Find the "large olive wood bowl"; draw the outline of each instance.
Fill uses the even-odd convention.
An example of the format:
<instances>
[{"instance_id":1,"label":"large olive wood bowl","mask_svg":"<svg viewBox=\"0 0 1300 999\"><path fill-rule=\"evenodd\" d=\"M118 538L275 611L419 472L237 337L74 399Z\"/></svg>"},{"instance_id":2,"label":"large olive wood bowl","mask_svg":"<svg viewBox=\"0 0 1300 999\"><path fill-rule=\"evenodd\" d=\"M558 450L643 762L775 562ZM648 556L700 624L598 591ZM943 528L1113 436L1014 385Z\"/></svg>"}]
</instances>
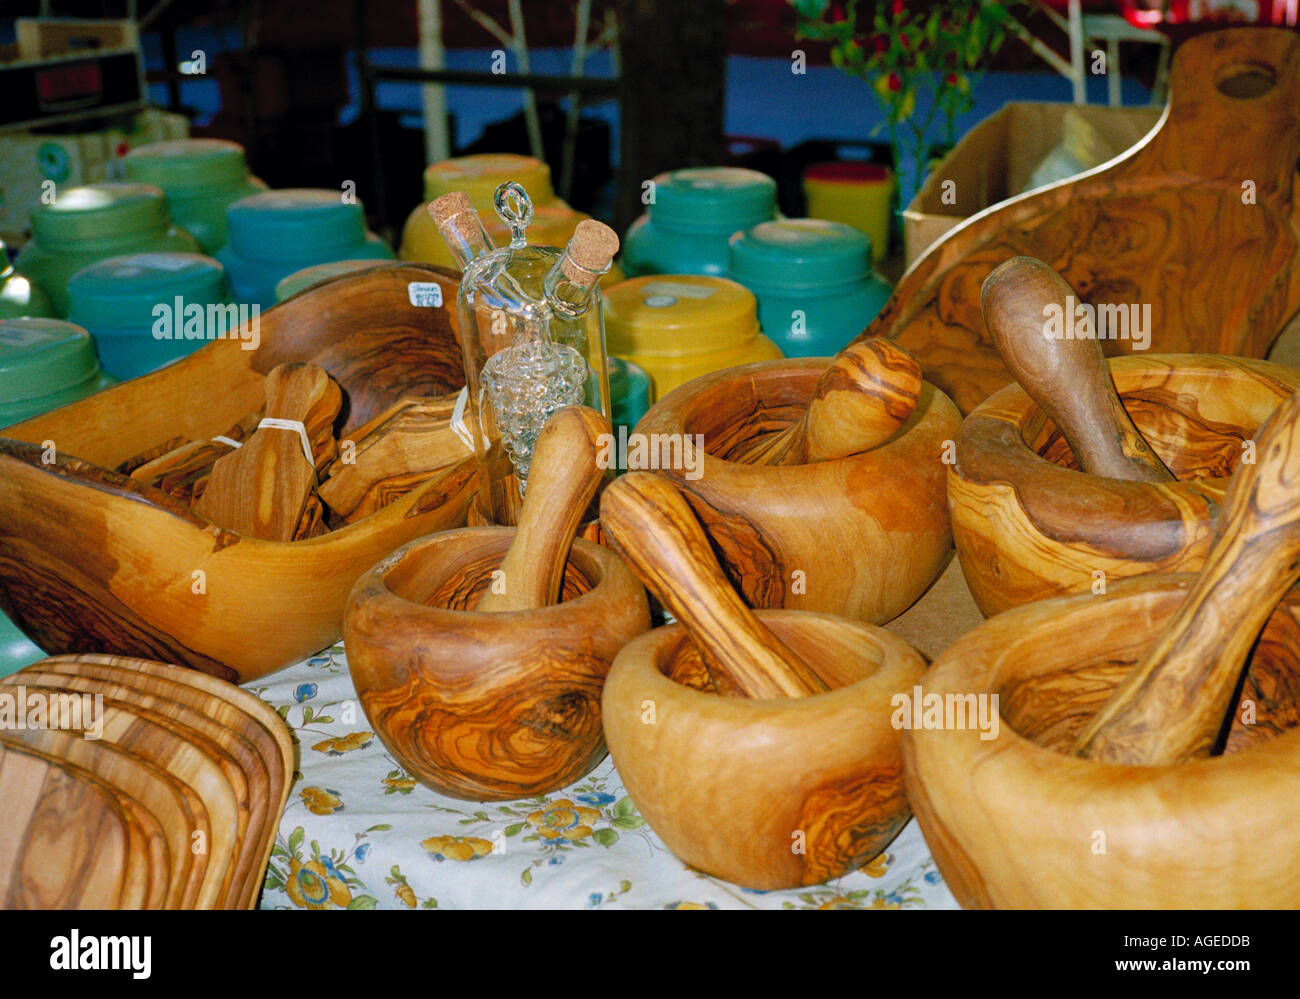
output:
<instances>
[{"instance_id":1,"label":"large olive wood bowl","mask_svg":"<svg viewBox=\"0 0 1300 999\"><path fill-rule=\"evenodd\" d=\"M641 815L677 857L702 871L752 889L769 890L823 883L859 868L886 847L911 816L902 783L900 732L891 725L893 695L910 691L925 669L924 659L900 638L871 625L811 612L759 611L757 617L819 674L832 690L806 698L761 700L722 696L711 688L695 645L681 625L662 627L631 642L618 656L606 682L603 702L606 739L616 767Z\"/></svg>"},{"instance_id":2,"label":"large olive wood bowl","mask_svg":"<svg viewBox=\"0 0 1300 999\"><path fill-rule=\"evenodd\" d=\"M1115 358L1108 361L1120 397L1139 430L1179 481L1169 484L1125 481L1082 472L1058 431L1018 384L1005 387L974 409L957 437L956 462L949 468L948 491L954 538L964 575L975 601L986 616L1033 601L1071 593L1097 592L1120 579L1155 572L1199 571L1211 540L1229 478L1255 434L1277 406L1300 387L1300 372L1265 361L1209 355L1158 355Z\"/></svg>"},{"instance_id":3,"label":"large olive wood bowl","mask_svg":"<svg viewBox=\"0 0 1300 999\"><path fill-rule=\"evenodd\" d=\"M756 437L796 423L830 358L809 358L758 362L705 375L675 389L656 404L634 428L637 435L702 435L705 454L697 477L687 468L656 469L680 487L703 525L730 581L752 607L819 611L880 625L901 613L925 591L945 565L952 543L947 511L944 456L961 423L961 415L945 394L926 383L911 419L888 441L870 451L831 461L788 466L756 466L730 461L725 457Z\"/></svg>"},{"instance_id":4,"label":"large olive wood bowl","mask_svg":"<svg viewBox=\"0 0 1300 999\"><path fill-rule=\"evenodd\" d=\"M1300 795L1300 593L1294 590L1273 614L1253 654L1222 754L1174 766L1138 767L1102 763L1065 755L1074 738L1173 616L1195 576L1162 574L1122 582L1106 598L1084 595L1044 601L996 616L962 638L939 657L921 681L925 695L998 695L1001 721L995 738L985 740L976 729L912 729L904 734L908 793L927 843L949 887L963 906L986 908L1295 908L1300 906Z\"/></svg>"},{"instance_id":5,"label":"large olive wood bowl","mask_svg":"<svg viewBox=\"0 0 1300 999\"><path fill-rule=\"evenodd\" d=\"M533 610L492 613L471 611L514 539L514 528L487 527L447 531L415 541L381 562L359 580L350 597L344 623L344 639L351 673L364 711L375 732L409 774L440 793L472 801L507 800L543 794L565 787L590 771L606 755L601 723L601 692L615 653L651 625L646 592L616 554L579 538L568 557L561 603Z\"/></svg>"},{"instance_id":6,"label":"large olive wood bowl","mask_svg":"<svg viewBox=\"0 0 1300 999\"><path fill-rule=\"evenodd\" d=\"M171 366L0 431L0 606L36 644L51 654L101 652L183 664L241 684L292 664L339 639L344 601L357 578L384 555L419 535L463 524L472 486L472 460L446 478L411 492L362 520L314 539L280 544L219 529L164 494L110 470L134 455L178 435L197 440L213 438L264 404L263 376L280 363L311 360L338 380L344 395L341 436L406 395L441 395L465 384L453 310L412 306L409 283L436 283L444 301L454 303L457 283L450 272L424 265L394 264L321 284L260 315L260 345L245 351L238 339L216 340Z\"/></svg>"}]
</instances>

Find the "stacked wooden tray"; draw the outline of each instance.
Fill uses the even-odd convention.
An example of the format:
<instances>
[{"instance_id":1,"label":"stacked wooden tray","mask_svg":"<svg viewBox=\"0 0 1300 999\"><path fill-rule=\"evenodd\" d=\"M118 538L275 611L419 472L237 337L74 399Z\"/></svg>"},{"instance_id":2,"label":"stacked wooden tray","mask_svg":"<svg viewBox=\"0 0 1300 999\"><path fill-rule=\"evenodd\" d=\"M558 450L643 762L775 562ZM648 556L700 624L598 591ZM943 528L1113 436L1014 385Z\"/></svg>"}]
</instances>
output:
<instances>
[{"instance_id":1,"label":"stacked wooden tray","mask_svg":"<svg viewBox=\"0 0 1300 999\"><path fill-rule=\"evenodd\" d=\"M252 908L256 903L294 770L291 736L275 712L256 696L203 673L145 660L98 655L47 658L0 682L0 872L0 909Z\"/></svg>"}]
</instances>

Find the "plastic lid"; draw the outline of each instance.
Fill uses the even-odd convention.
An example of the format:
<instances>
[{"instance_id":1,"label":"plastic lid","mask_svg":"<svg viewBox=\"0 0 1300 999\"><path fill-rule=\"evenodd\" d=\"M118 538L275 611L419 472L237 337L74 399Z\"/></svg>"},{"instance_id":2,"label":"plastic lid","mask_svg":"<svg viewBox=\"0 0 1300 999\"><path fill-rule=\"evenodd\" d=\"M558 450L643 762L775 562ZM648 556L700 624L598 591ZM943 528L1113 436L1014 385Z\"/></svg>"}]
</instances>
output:
<instances>
[{"instance_id":1,"label":"plastic lid","mask_svg":"<svg viewBox=\"0 0 1300 999\"><path fill-rule=\"evenodd\" d=\"M424 171L425 199L429 201L452 191L464 191L485 222L496 217L493 201L494 192L502 182L513 181L522 184L535 206L556 200L551 182L549 166L544 162L531 156L505 153L488 153L448 159L431 165Z\"/></svg>"},{"instance_id":2,"label":"plastic lid","mask_svg":"<svg viewBox=\"0 0 1300 999\"><path fill-rule=\"evenodd\" d=\"M180 297L184 307L193 304L204 305L225 301L224 268L217 260L199 254L175 252L147 252L113 257L92 264L76 272L68 281L69 317L92 331L151 329L156 319L155 308L161 304L175 309L175 298ZM179 323L183 318L178 316L173 319Z\"/></svg>"},{"instance_id":3,"label":"plastic lid","mask_svg":"<svg viewBox=\"0 0 1300 999\"><path fill-rule=\"evenodd\" d=\"M53 319L24 317L0 320L0 403L5 405L56 394L98 375L98 366L90 336L86 329L72 323Z\"/></svg>"},{"instance_id":4,"label":"plastic lid","mask_svg":"<svg viewBox=\"0 0 1300 999\"><path fill-rule=\"evenodd\" d=\"M841 223L815 219L783 219L761 223L730 238L730 276L756 290L779 289L801 290L838 285L865 279L871 272L871 245L869 237L856 228Z\"/></svg>"},{"instance_id":5,"label":"plastic lid","mask_svg":"<svg viewBox=\"0 0 1300 999\"><path fill-rule=\"evenodd\" d=\"M32 228L35 241L46 248L89 241L127 241L145 231L164 232L170 223L164 192L156 186L130 183L100 183L57 191L54 203L37 205L32 211Z\"/></svg>"},{"instance_id":6,"label":"plastic lid","mask_svg":"<svg viewBox=\"0 0 1300 999\"><path fill-rule=\"evenodd\" d=\"M654 202L647 207L653 222L681 231L722 233L727 235L773 217L776 213L776 182L767 175L746 169L719 167L681 169L658 175L653 180Z\"/></svg>"},{"instance_id":7,"label":"plastic lid","mask_svg":"<svg viewBox=\"0 0 1300 999\"><path fill-rule=\"evenodd\" d=\"M365 239L366 231L363 207L359 201L344 201L340 191L327 189L287 189L268 191L242 198L227 207L229 246L241 257L257 260L286 260L315 258L359 244Z\"/></svg>"},{"instance_id":8,"label":"plastic lid","mask_svg":"<svg viewBox=\"0 0 1300 999\"><path fill-rule=\"evenodd\" d=\"M298 270L279 281L274 289L277 303L319 282L346 274L367 270L390 263L383 259L349 259L315 265Z\"/></svg>"},{"instance_id":9,"label":"plastic lid","mask_svg":"<svg viewBox=\"0 0 1300 999\"><path fill-rule=\"evenodd\" d=\"M758 331L755 295L744 286L728 279L698 275L651 275L622 282L604 291L604 314L609 352L647 356L676 357L729 348L747 341Z\"/></svg>"},{"instance_id":10,"label":"plastic lid","mask_svg":"<svg viewBox=\"0 0 1300 999\"><path fill-rule=\"evenodd\" d=\"M244 149L238 143L216 139L180 139L147 144L133 150L124 158L126 175L130 180L155 185L165 190L183 190L238 183L247 176Z\"/></svg>"},{"instance_id":11,"label":"plastic lid","mask_svg":"<svg viewBox=\"0 0 1300 999\"><path fill-rule=\"evenodd\" d=\"M819 182L855 184L878 183L888 181L891 173L888 168L879 164L850 161L836 161L811 166L804 172L804 179Z\"/></svg>"}]
</instances>

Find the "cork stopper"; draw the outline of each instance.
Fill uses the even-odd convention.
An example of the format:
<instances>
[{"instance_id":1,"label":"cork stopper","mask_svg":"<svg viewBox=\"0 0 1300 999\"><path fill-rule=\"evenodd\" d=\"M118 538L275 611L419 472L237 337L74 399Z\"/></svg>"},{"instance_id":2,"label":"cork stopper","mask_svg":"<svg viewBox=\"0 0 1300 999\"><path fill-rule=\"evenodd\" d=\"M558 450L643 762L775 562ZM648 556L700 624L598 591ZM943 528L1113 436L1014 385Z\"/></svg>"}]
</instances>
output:
<instances>
[{"instance_id":1,"label":"cork stopper","mask_svg":"<svg viewBox=\"0 0 1300 999\"><path fill-rule=\"evenodd\" d=\"M462 191L454 191L443 195L430 202L427 209L444 241L462 268L483 252L492 248L492 242L467 194Z\"/></svg>"},{"instance_id":2,"label":"cork stopper","mask_svg":"<svg viewBox=\"0 0 1300 999\"><path fill-rule=\"evenodd\" d=\"M598 221L589 219L580 222L568 244L561 266L564 275L572 282L585 287L593 285L608 269L619 248L619 237L610 227Z\"/></svg>"}]
</instances>

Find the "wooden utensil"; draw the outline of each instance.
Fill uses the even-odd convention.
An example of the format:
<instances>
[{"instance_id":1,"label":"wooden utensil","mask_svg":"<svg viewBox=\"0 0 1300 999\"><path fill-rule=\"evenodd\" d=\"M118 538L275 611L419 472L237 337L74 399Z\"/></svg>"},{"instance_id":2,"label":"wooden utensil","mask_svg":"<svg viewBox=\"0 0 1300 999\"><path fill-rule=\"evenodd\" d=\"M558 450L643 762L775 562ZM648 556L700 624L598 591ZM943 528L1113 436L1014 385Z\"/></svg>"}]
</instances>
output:
<instances>
[{"instance_id":1,"label":"wooden utensil","mask_svg":"<svg viewBox=\"0 0 1300 999\"><path fill-rule=\"evenodd\" d=\"M139 853L131 852L131 823L114 794L99 780L81 770L13 746L0 744L0 788L5 806L0 809L0 909L121 909L143 902L146 886L138 881L147 871L139 865Z\"/></svg>"},{"instance_id":2,"label":"wooden utensil","mask_svg":"<svg viewBox=\"0 0 1300 999\"><path fill-rule=\"evenodd\" d=\"M234 450L256 430L263 413L259 411L247 415L216 438L206 441L188 441L150 460L141 463L129 473L133 479L154 487L182 502L189 502L201 495L207 479L216 460Z\"/></svg>"},{"instance_id":3,"label":"wooden utensil","mask_svg":"<svg viewBox=\"0 0 1300 999\"><path fill-rule=\"evenodd\" d=\"M454 395L429 399L405 398L354 432L340 444L340 456L329 467L329 478L318 488L319 495L335 514L348 523L358 520L381 508L447 469L473 457L473 449L452 429L451 421L456 399Z\"/></svg>"},{"instance_id":4,"label":"wooden utensil","mask_svg":"<svg viewBox=\"0 0 1300 999\"><path fill-rule=\"evenodd\" d=\"M832 460L872 449L890 438L913 414L922 386L921 369L908 353L890 341L877 338L853 342L836 356L818 381L804 414L797 424L738 453L734 460L753 465L791 465Z\"/></svg>"},{"instance_id":5,"label":"wooden utensil","mask_svg":"<svg viewBox=\"0 0 1300 999\"><path fill-rule=\"evenodd\" d=\"M686 626L699 648L715 684L722 690L738 690L750 698L803 697L830 689L804 661L765 627L732 589L710 548L708 540L678 489L665 478L642 472L629 472L606 488L600 504L602 528L648 589Z\"/></svg>"},{"instance_id":6,"label":"wooden utensil","mask_svg":"<svg viewBox=\"0 0 1300 999\"><path fill-rule=\"evenodd\" d=\"M312 364L291 364L279 366L267 375L265 421L243 447L215 461L208 485L195 505L196 512L228 530L267 540L293 540L316 482L316 471L333 459L332 428L341 404L341 390L323 369ZM265 426L267 418L303 424L313 458L308 461L301 436L291 428Z\"/></svg>"},{"instance_id":7,"label":"wooden utensil","mask_svg":"<svg viewBox=\"0 0 1300 999\"><path fill-rule=\"evenodd\" d=\"M1176 480L1133 423L1117 393L1098 339L1067 337L1066 323L1073 327L1076 296L1059 274L1040 260L1024 256L1012 258L995 269L982 284L981 305L988 330L1010 372L1059 429L1085 472L1133 481L1170 482Z\"/></svg>"},{"instance_id":8,"label":"wooden utensil","mask_svg":"<svg viewBox=\"0 0 1300 999\"><path fill-rule=\"evenodd\" d=\"M1232 354L1261 358L1300 305L1300 213L1295 213L1295 165L1300 156L1300 37L1288 29L1251 27L1203 34L1177 46L1170 72L1169 110L1156 129L1120 158L1065 182L1010 198L965 221L920 257L900 280L889 302L863 334L893 338L918 360L930 381L949 394L965 414L1010 380L979 312L979 288L992 269L1011 256L1030 255L1057 269L1083 300L1098 304L1150 303L1153 320L1149 349L1154 352ZM1114 339L1116 350L1132 352L1135 339Z\"/></svg>"},{"instance_id":9,"label":"wooden utensil","mask_svg":"<svg viewBox=\"0 0 1300 999\"><path fill-rule=\"evenodd\" d=\"M1277 410L1258 435L1256 464L1240 464L1226 495L1219 530L1197 582L1178 611L1143 658L1078 736L1074 749L1080 756L1116 763L1151 766L1170 765L1209 755L1216 743L1252 646L1280 599L1300 577L1300 397L1299 392Z\"/></svg>"},{"instance_id":10,"label":"wooden utensil","mask_svg":"<svg viewBox=\"0 0 1300 999\"><path fill-rule=\"evenodd\" d=\"M599 412L583 406L561 408L547 420L535 443L532 469L518 525L510 548L500 566L500 587L495 584L483 593L475 609L482 612L517 611L547 606L557 602L570 548L585 513L606 473L597 460L602 437L612 441L611 423Z\"/></svg>"}]
</instances>

